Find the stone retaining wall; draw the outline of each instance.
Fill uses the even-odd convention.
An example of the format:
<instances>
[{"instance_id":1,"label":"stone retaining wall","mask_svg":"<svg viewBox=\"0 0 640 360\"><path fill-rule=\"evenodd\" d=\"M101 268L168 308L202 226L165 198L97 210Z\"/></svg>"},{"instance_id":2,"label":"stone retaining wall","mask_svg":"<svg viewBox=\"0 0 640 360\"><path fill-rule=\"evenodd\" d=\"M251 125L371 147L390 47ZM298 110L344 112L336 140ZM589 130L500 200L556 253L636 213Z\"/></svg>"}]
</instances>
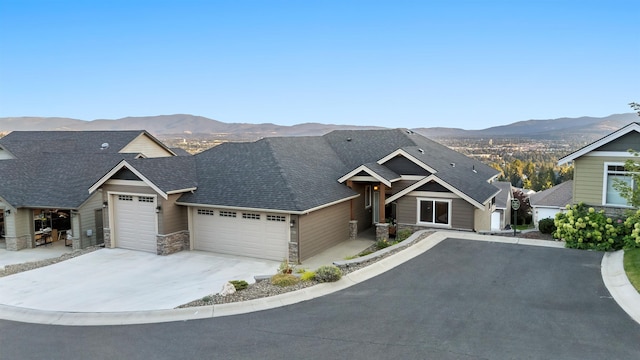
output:
<instances>
[{"instance_id":1,"label":"stone retaining wall","mask_svg":"<svg viewBox=\"0 0 640 360\"><path fill-rule=\"evenodd\" d=\"M186 229L172 234L162 235L156 235L157 243L157 255L169 255L181 251L190 249L189 237L189 233ZM105 242L106 245L106 239Z\"/></svg>"}]
</instances>

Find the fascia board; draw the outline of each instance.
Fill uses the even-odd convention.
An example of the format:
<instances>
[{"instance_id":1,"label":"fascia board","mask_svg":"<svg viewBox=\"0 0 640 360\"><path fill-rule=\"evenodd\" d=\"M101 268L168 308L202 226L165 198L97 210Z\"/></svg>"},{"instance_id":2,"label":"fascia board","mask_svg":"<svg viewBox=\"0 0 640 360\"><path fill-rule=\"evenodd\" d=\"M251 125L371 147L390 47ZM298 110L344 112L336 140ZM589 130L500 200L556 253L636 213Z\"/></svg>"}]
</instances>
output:
<instances>
[{"instance_id":1,"label":"fascia board","mask_svg":"<svg viewBox=\"0 0 640 360\"><path fill-rule=\"evenodd\" d=\"M378 164L382 165L386 162L394 158L399 155L401 155L408 159L414 163L418 166L431 173L436 173L437 171L428 165L402 149L399 149L377 161Z\"/></svg>"},{"instance_id":2,"label":"fascia board","mask_svg":"<svg viewBox=\"0 0 640 360\"><path fill-rule=\"evenodd\" d=\"M597 148L617 139L620 137L629 133L632 131L640 132L640 124L634 122L592 143L558 160L558 165L562 165L574 160L592 151Z\"/></svg>"}]
</instances>

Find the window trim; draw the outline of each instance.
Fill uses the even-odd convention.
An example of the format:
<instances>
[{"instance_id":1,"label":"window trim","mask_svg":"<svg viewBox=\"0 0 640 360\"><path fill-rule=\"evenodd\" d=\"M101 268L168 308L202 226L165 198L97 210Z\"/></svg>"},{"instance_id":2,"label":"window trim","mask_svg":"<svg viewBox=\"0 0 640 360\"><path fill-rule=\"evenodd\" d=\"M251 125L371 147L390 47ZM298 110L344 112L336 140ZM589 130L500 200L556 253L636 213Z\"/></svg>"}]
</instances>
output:
<instances>
[{"instance_id":1,"label":"window trim","mask_svg":"<svg viewBox=\"0 0 640 360\"><path fill-rule=\"evenodd\" d=\"M372 186L370 185L365 185L364 196L364 203L365 209L367 209L372 207Z\"/></svg>"},{"instance_id":2,"label":"window trim","mask_svg":"<svg viewBox=\"0 0 640 360\"><path fill-rule=\"evenodd\" d=\"M452 199L436 198L430 198L418 197L416 203L416 224L419 225L435 227L452 228ZM421 203L424 201L440 202L447 203L447 211L448 220L447 224L438 223L434 222L425 222L420 220L421 210ZM436 207L434 205L434 212Z\"/></svg>"},{"instance_id":3,"label":"window trim","mask_svg":"<svg viewBox=\"0 0 640 360\"><path fill-rule=\"evenodd\" d=\"M624 167L624 162L604 162L603 178L602 191L602 205L610 207L630 208L632 207L628 204L607 203L607 190L609 182L609 175L616 175L616 171L609 172L609 166L620 166ZM633 178L631 178L632 183L632 187L637 186L633 182ZM632 174L624 169L624 173ZM617 175L621 175L619 171Z\"/></svg>"}]
</instances>

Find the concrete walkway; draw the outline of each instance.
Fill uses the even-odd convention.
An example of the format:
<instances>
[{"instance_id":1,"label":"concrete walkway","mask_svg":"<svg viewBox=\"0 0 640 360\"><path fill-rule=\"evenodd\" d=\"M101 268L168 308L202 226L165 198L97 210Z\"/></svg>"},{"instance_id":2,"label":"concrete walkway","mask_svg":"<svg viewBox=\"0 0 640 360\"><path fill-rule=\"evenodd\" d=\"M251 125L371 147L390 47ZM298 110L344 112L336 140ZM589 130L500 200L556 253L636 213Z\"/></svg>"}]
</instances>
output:
<instances>
[{"instance_id":1,"label":"concrete walkway","mask_svg":"<svg viewBox=\"0 0 640 360\"><path fill-rule=\"evenodd\" d=\"M17 264L54 258L58 257L63 254L73 252L72 248L64 245L64 241L56 241L49 245L29 249L25 249L18 251L8 251L4 248L0 248L0 269L4 269L5 265Z\"/></svg>"},{"instance_id":2,"label":"concrete walkway","mask_svg":"<svg viewBox=\"0 0 640 360\"><path fill-rule=\"evenodd\" d=\"M155 323L227 316L265 310L309 300L338 291L367 280L391 269L429 250L446 238L452 238L475 241L483 241L558 248L564 248L564 243L552 241L481 235L473 233L450 231L439 231L414 245L367 267L344 276L340 281L333 283L326 283L281 295L242 302L180 309L136 311L129 312L125 311L82 313L66 311L50 311L0 304L0 319L43 324L90 326ZM605 285L618 303L633 319L640 323L640 300L637 293L631 292L626 283L622 280L620 270L622 264L620 255L613 253L604 255L602 266L602 272ZM412 237L418 237L423 232L417 232Z\"/></svg>"}]
</instances>

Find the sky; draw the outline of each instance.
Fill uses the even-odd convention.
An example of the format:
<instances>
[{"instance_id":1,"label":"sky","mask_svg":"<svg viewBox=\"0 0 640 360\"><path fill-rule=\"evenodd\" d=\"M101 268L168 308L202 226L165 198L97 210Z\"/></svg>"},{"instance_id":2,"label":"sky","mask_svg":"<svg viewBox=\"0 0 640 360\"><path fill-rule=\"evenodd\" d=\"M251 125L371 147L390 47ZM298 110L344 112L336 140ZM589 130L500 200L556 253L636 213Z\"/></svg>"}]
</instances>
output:
<instances>
[{"instance_id":1,"label":"sky","mask_svg":"<svg viewBox=\"0 0 640 360\"><path fill-rule=\"evenodd\" d=\"M556 1L470 0L376 1L182 0L72 1L0 0L0 117L36 116L65 117L86 120L174 114L192 114L230 123L271 123L287 125L311 122L392 127L446 127L482 129L523 120L589 116L599 117L632 112L627 103L640 101L640 25L637 0L560 0Z\"/></svg>"}]
</instances>

